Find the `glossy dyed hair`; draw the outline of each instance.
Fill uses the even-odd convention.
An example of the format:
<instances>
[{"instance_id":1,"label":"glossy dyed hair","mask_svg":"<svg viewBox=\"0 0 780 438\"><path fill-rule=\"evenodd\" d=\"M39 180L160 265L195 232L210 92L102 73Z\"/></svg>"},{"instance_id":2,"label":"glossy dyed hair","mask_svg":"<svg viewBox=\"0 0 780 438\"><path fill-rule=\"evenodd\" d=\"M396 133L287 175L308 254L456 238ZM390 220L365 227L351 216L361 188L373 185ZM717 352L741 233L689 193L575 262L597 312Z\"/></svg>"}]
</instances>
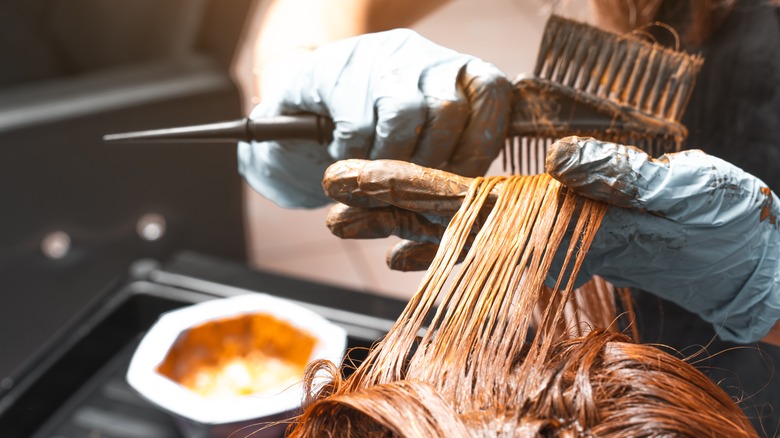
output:
<instances>
[{"instance_id":1,"label":"glossy dyed hair","mask_svg":"<svg viewBox=\"0 0 780 438\"><path fill-rule=\"evenodd\" d=\"M429 383L413 380L402 380L376 385L357 391L343 391L338 369L325 364L312 368L310 378L314 379L315 370L329 369L333 380L326 390L314 399L291 432L291 436L363 437L368 436L442 437L447 436L585 437L641 437L684 436L753 437L757 436L742 412L724 392L694 367L654 346L635 344L625 335L595 330L584 336L560 341L554 345L544 366L528 374L520 374L518 365L506 378L504 391L517 391L518 382L523 381L534 390L516 398L516 403L502 406L491 404L485 409L458 411ZM526 359L521 356L515 359L518 364Z\"/></svg>"},{"instance_id":2,"label":"glossy dyed hair","mask_svg":"<svg viewBox=\"0 0 780 438\"><path fill-rule=\"evenodd\" d=\"M630 337L615 330L613 305L588 305L595 303L613 303L610 289L600 278L575 291L573 281L608 206L579 197L546 174L531 176L477 178L463 206L450 222L438 252L419 289L386 337L371 350L366 360L345 380L335 364L319 361L308 368L306 379L308 396L302 413L288 430L290 436L362 437L367 436L449 437L472 436L600 436L757 436L741 410L723 391L692 366L657 347L633 343ZM500 192L493 208L474 239L459 272L452 271L490 192ZM554 289L543 286L553 266L561 266Z\"/></svg>"}]
</instances>

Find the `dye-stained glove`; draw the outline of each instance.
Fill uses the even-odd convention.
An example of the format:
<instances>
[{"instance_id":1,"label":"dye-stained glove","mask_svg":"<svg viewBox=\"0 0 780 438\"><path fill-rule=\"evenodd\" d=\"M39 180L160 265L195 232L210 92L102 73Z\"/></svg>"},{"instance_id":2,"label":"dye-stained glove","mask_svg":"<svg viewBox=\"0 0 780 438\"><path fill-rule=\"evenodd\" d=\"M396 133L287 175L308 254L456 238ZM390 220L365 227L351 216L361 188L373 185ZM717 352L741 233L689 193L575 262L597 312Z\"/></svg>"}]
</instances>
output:
<instances>
[{"instance_id":1,"label":"dye-stained glove","mask_svg":"<svg viewBox=\"0 0 780 438\"><path fill-rule=\"evenodd\" d=\"M698 150L668 154L654 160L639 149L585 138L570 137L556 142L547 157L547 170L552 176L584 196L620 207L609 209L581 269L579 284L596 273L617 286L636 287L676 303L712 323L721 339L739 342L753 342L765 336L780 317L780 204L776 195L761 181L731 164Z\"/></svg>"},{"instance_id":2,"label":"dye-stained glove","mask_svg":"<svg viewBox=\"0 0 780 438\"><path fill-rule=\"evenodd\" d=\"M283 207L317 207L330 202L322 191L321 182L325 169L335 161L348 158L404 160L465 175L474 176L483 174L500 151L508 130L511 107L511 84L497 68L476 58L441 47L406 29L363 35L324 45L290 65L290 76L274 96L264 96L264 101L254 109L250 117L257 118L281 114L314 113L331 117L335 121L334 141L325 147L314 141L294 141L251 143L240 143L238 149L239 171L255 190Z\"/></svg>"},{"instance_id":3,"label":"dye-stained glove","mask_svg":"<svg viewBox=\"0 0 780 438\"><path fill-rule=\"evenodd\" d=\"M365 239L382 238L394 235L404 239L387 252L387 264L391 269L403 271L414 271L427 269L434 257L439 243L448 223L460 207L471 184L472 178L396 160L370 160L353 159L336 162L326 170L322 184L325 192L331 199L340 202L329 209L327 225L333 234L339 237ZM489 199L485 206L488 211L491 204Z\"/></svg>"},{"instance_id":4,"label":"dye-stained glove","mask_svg":"<svg viewBox=\"0 0 780 438\"><path fill-rule=\"evenodd\" d=\"M636 148L573 137L554 143L548 156L548 172L583 195L615 205L607 211L577 278L577 286L598 274L616 285L640 288L676 303L713 323L722 339L748 343L761 339L780 317L780 204L775 196L761 181L728 163L699 151L689 151L667 155L655 160ZM377 238L393 234L422 243L405 243L391 250L388 259L392 268L425 269L430 262L447 222L458 208L471 182L469 178L399 162L350 160L334 164L327 172L323 184L328 194L345 205L333 207L328 222L335 235L347 238ZM564 254L562 250L550 272L559 273ZM546 283L552 287L556 279L551 276Z\"/></svg>"}]
</instances>

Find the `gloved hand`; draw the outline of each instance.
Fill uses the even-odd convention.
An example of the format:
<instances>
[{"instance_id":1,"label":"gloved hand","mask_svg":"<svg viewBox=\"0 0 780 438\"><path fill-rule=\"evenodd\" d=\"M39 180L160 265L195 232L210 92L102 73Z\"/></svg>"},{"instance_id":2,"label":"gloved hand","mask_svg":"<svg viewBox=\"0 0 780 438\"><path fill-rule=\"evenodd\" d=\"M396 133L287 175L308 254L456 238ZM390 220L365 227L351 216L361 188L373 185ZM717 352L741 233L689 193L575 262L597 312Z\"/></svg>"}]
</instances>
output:
<instances>
[{"instance_id":1,"label":"gloved hand","mask_svg":"<svg viewBox=\"0 0 780 438\"><path fill-rule=\"evenodd\" d=\"M334 141L327 147L310 141L240 143L238 149L239 171L254 189L281 206L290 207L316 207L330 202L320 188L324 170L335 161L350 158L403 160L471 176L483 174L502 148L508 127L511 108L511 84L497 68L478 59L436 45L410 30L397 30L364 35L324 45L291 65L286 83L281 84L276 95L264 97L264 101L254 109L250 117L257 118L275 115L306 112L329 116L335 121Z\"/></svg>"},{"instance_id":2,"label":"gloved hand","mask_svg":"<svg viewBox=\"0 0 780 438\"><path fill-rule=\"evenodd\" d=\"M669 300L713 323L721 339L747 343L761 339L780 318L780 204L776 195L760 180L729 163L698 150L668 154L654 160L639 149L590 139L570 137L558 141L548 153L546 165L549 174L584 196L622 208L609 208L581 269L578 284L597 274L618 286L639 288Z\"/></svg>"},{"instance_id":3,"label":"gloved hand","mask_svg":"<svg viewBox=\"0 0 780 438\"><path fill-rule=\"evenodd\" d=\"M326 170L322 184L326 194L340 203L332 207L328 214L327 225L333 234L342 238L382 238L395 235L404 239L387 252L387 264L391 269L403 271L425 270L434 258L441 238L451 218L459 209L472 182L472 178L396 160L372 160L350 159L337 162ZM486 203L486 216L492 203L489 199ZM477 225L482 221L478 218Z\"/></svg>"},{"instance_id":4,"label":"gloved hand","mask_svg":"<svg viewBox=\"0 0 780 438\"><path fill-rule=\"evenodd\" d=\"M582 195L612 204L594 240L577 279L577 287L594 275L599 275L616 285L640 288L674 302L712 322L722 339L745 342L761 339L780 317L780 205L776 196L757 179L728 163L699 151L689 151L667 155L655 161L636 148L571 137L554 144L547 158L548 172ZM401 163L351 161L334 165L326 174L324 185L330 196L355 207L336 207L328 220L333 231L342 237L367 238L393 234L423 242L430 256L449 218L457 210L471 179L429 169L420 169ZM550 272L559 272L563 257L562 250ZM404 247L391 251L393 257L403 259ZM381 206L384 212L380 216L367 207ZM418 258L414 263L422 268L427 261ZM552 286L556 280L551 276L546 283Z\"/></svg>"}]
</instances>

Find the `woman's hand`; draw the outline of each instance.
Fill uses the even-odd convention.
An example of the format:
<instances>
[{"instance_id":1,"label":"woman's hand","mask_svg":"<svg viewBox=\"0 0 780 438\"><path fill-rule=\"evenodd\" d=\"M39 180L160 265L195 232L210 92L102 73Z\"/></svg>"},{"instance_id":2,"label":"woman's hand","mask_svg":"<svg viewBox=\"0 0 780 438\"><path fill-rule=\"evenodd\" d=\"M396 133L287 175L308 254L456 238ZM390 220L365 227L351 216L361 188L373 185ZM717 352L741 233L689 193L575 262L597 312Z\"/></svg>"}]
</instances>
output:
<instances>
[{"instance_id":1,"label":"woman's hand","mask_svg":"<svg viewBox=\"0 0 780 438\"><path fill-rule=\"evenodd\" d=\"M482 175L503 147L510 119L512 91L510 83L498 69L476 58L438 46L410 30L399 29L355 37L327 44L290 62L287 76L273 92L266 92L261 103L252 113L251 118L283 114L313 113L331 117L335 123L334 140L327 146L308 141L245 143L239 144L239 170L251 186L268 198L285 207L315 207L330 202L320 187L325 168L335 161L350 158L403 160L468 176Z\"/></svg>"}]
</instances>

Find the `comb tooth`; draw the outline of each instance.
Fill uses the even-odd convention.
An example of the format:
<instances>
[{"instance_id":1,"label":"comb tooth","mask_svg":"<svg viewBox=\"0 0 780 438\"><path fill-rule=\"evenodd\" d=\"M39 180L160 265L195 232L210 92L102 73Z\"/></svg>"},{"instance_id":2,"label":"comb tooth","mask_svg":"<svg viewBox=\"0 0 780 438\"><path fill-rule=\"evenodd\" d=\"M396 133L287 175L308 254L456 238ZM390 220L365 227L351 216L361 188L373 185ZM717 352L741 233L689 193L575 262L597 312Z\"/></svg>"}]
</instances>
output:
<instances>
[{"instance_id":1,"label":"comb tooth","mask_svg":"<svg viewBox=\"0 0 780 438\"><path fill-rule=\"evenodd\" d=\"M567 73L565 77L565 82L561 82L571 88L580 89L574 86L583 72L583 59L587 56L591 46L588 42L594 40L590 37L591 31L586 34L573 37L570 44L569 56L570 62L567 63Z\"/></svg>"},{"instance_id":2,"label":"comb tooth","mask_svg":"<svg viewBox=\"0 0 780 438\"><path fill-rule=\"evenodd\" d=\"M523 169L523 175L529 175L531 170L531 160L530 156L531 144L533 140L533 137L525 137L523 145L524 146Z\"/></svg>"},{"instance_id":3,"label":"comb tooth","mask_svg":"<svg viewBox=\"0 0 780 438\"><path fill-rule=\"evenodd\" d=\"M643 108L647 83L651 81L657 67L654 63L655 57L655 52L652 47L643 45L640 49L638 59L635 65L633 76L627 88L627 97L625 100L637 108Z\"/></svg>"},{"instance_id":4,"label":"comb tooth","mask_svg":"<svg viewBox=\"0 0 780 438\"><path fill-rule=\"evenodd\" d=\"M670 57L665 54L658 57L657 64L658 67L655 74L655 78L651 85L649 80L645 92L648 100L645 107L647 111L657 116L663 117L663 112L660 107L661 97L665 95L667 91L665 89L668 84L668 79L671 74L669 67L670 61Z\"/></svg>"},{"instance_id":5,"label":"comb tooth","mask_svg":"<svg viewBox=\"0 0 780 438\"><path fill-rule=\"evenodd\" d=\"M511 174L515 174L528 175L531 167L533 164L530 158L530 137L521 136L511 136L506 139L505 147L503 151L503 169Z\"/></svg>"},{"instance_id":6,"label":"comb tooth","mask_svg":"<svg viewBox=\"0 0 780 438\"><path fill-rule=\"evenodd\" d=\"M590 44L586 41L584 44L587 48L586 52L587 54L582 63L582 67L579 82L575 85L578 90L587 91L590 87L593 77L594 66L599 57L600 52L597 45Z\"/></svg>"},{"instance_id":7,"label":"comb tooth","mask_svg":"<svg viewBox=\"0 0 780 438\"><path fill-rule=\"evenodd\" d=\"M663 139L658 139L655 146L658 156L668 153L679 152L681 144L679 141L669 138L665 138Z\"/></svg>"},{"instance_id":8,"label":"comb tooth","mask_svg":"<svg viewBox=\"0 0 780 438\"><path fill-rule=\"evenodd\" d=\"M626 89L626 85L629 79L633 74L635 70L635 61L638 55L638 47L635 45L627 45L625 56L620 64L616 66L619 71L610 95L613 96L616 101L622 104L626 103L625 95Z\"/></svg>"},{"instance_id":9,"label":"comb tooth","mask_svg":"<svg viewBox=\"0 0 780 438\"><path fill-rule=\"evenodd\" d=\"M658 144L650 139L646 139L641 140L642 145L642 149L652 157L658 157Z\"/></svg>"},{"instance_id":10,"label":"comb tooth","mask_svg":"<svg viewBox=\"0 0 780 438\"><path fill-rule=\"evenodd\" d=\"M643 138L632 138L632 145L633 145L644 151L649 155L653 156L652 153L653 153L648 147Z\"/></svg>"},{"instance_id":11,"label":"comb tooth","mask_svg":"<svg viewBox=\"0 0 780 438\"><path fill-rule=\"evenodd\" d=\"M524 170L524 147L525 137L517 136L515 137L516 159L516 170L518 174L523 174Z\"/></svg>"},{"instance_id":12,"label":"comb tooth","mask_svg":"<svg viewBox=\"0 0 780 438\"><path fill-rule=\"evenodd\" d=\"M639 143L639 140L632 134L625 134L621 136L620 135L618 140L614 141L613 143L629 146L644 150Z\"/></svg>"},{"instance_id":13,"label":"comb tooth","mask_svg":"<svg viewBox=\"0 0 780 438\"><path fill-rule=\"evenodd\" d=\"M537 173L537 159L538 161L537 154L538 144L541 138L537 137L533 137L532 143L530 144L529 151L529 157L528 174L532 175Z\"/></svg>"},{"instance_id":14,"label":"comb tooth","mask_svg":"<svg viewBox=\"0 0 780 438\"><path fill-rule=\"evenodd\" d=\"M680 79L677 89L673 97L672 104L667 114L669 119L678 120L681 116L682 111L687 104L687 101L690 95L689 90L692 84L692 79L690 75L685 74L685 67L681 66L682 73Z\"/></svg>"},{"instance_id":15,"label":"comb tooth","mask_svg":"<svg viewBox=\"0 0 780 438\"><path fill-rule=\"evenodd\" d=\"M591 47L585 39L581 38L576 42L576 51L571 64L569 78L565 85L576 89L581 90L579 83L581 82L580 78L583 72L585 71L583 67L583 62L590 53L592 52Z\"/></svg>"},{"instance_id":16,"label":"comb tooth","mask_svg":"<svg viewBox=\"0 0 780 438\"><path fill-rule=\"evenodd\" d=\"M669 139L658 139L655 143L655 148L657 156L661 157L660 156L667 153L670 153L679 151L679 142Z\"/></svg>"},{"instance_id":17,"label":"comb tooth","mask_svg":"<svg viewBox=\"0 0 780 438\"><path fill-rule=\"evenodd\" d=\"M536 147L535 156L536 158L534 162L534 174L539 174L541 168L540 163L544 163L544 157L545 157L544 153L546 138L541 138L536 142Z\"/></svg>"},{"instance_id":18,"label":"comb tooth","mask_svg":"<svg viewBox=\"0 0 780 438\"><path fill-rule=\"evenodd\" d=\"M547 60L550 54L552 43L554 39L554 34L553 30L556 22L555 17L551 17L548 22L541 41L534 72L534 76L542 78L546 77L546 72L542 72L547 64Z\"/></svg>"},{"instance_id":19,"label":"comb tooth","mask_svg":"<svg viewBox=\"0 0 780 438\"><path fill-rule=\"evenodd\" d=\"M674 89L670 91L670 96L667 97L668 101L666 105L665 117L679 122L679 120L690 99L695 84L695 80L702 63L702 58L699 56L691 57L680 55L679 65L674 74L673 77L677 79Z\"/></svg>"},{"instance_id":20,"label":"comb tooth","mask_svg":"<svg viewBox=\"0 0 780 438\"><path fill-rule=\"evenodd\" d=\"M667 140L658 138L646 138L645 141L645 146L648 151L651 151L647 153L655 158L659 157L665 153L666 151Z\"/></svg>"},{"instance_id":21,"label":"comb tooth","mask_svg":"<svg viewBox=\"0 0 780 438\"><path fill-rule=\"evenodd\" d=\"M605 78L602 83L602 87L599 95L606 97L613 97L614 82L620 71L623 64L623 61L626 56L627 48L624 44L617 44L613 53L613 55L609 61L605 73Z\"/></svg>"},{"instance_id":22,"label":"comb tooth","mask_svg":"<svg viewBox=\"0 0 780 438\"><path fill-rule=\"evenodd\" d=\"M555 78L553 79L560 84L566 84L573 66L573 58L577 50L577 41L570 38L568 38L562 52L563 58L559 64L558 70Z\"/></svg>"},{"instance_id":23,"label":"comb tooth","mask_svg":"<svg viewBox=\"0 0 780 438\"><path fill-rule=\"evenodd\" d=\"M571 53L577 41L573 41L574 33L568 31L560 35L556 41L557 47L554 51L555 55L555 59L552 65L551 73L549 79L557 83L563 84L567 69L571 59Z\"/></svg>"},{"instance_id":24,"label":"comb tooth","mask_svg":"<svg viewBox=\"0 0 780 438\"><path fill-rule=\"evenodd\" d=\"M551 78L560 55L561 49L560 40L565 39L566 31L566 27L562 25L562 21L556 17L549 20L545 30L535 73L537 77L547 79Z\"/></svg>"},{"instance_id":25,"label":"comb tooth","mask_svg":"<svg viewBox=\"0 0 780 438\"><path fill-rule=\"evenodd\" d=\"M664 154L676 151L677 142L670 139L659 139L659 141L654 142L653 146L656 153L656 157L659 157Z\"/></svg>"},{"instance_id":26,"label":"comb tooth","mask_svg":"<svg viewBox=\"0 0 780 438\"><path fill-rule=\"evenodd\" d=\"M665 117L670 118L673 111L672 109L676 102L680 93L682 92L683 84L683 79L685 75L685 70L686 68L685 63L681 63L673 69L669 83L668 92L665 98L664 112L663 113Z\"/></svg>"},{"instance_id":27,"label":"comb tooth","mask_svg":"<svg viewBox=\"0 0 780 438\"><path fill-rule=\"evenodd\" d=\"M550 60L552 68L550 70L549 78L552 78L557 65L561 62L561 55L576 26L572 26L568 20L560 18L553 23L553 34L554 38L551 43L552 50L549 52L554 55L552 60Z\"/></svg>"},{"instance_id":28,"label":"comb tooth","mask_svg":"<svg viewBox=\"0 0 780 438\"><path fill-rule=\"evenodd\" d=\"M664 148L663 142L659 141L653 141L648 139L642 149L649 155L654 158L660 157Z\"/></svg>"},{"instance_id":29,"label":"comb tooth","mask_svg":"<svg viewBox=\"0 0 780 438\"><path fill-rule=\"evenodd\" d=\"M668 119L676 120L676 115L682 104L681 96L685 94L686 84L685 66L681 65L675 71L669 84L669 94L667 98L666 106L664 114Z\"/></svg>"},{"instance_id":30,"label":"comb tooth","mask_svg":"<svg viewBox=\"0 0 780 438\"><path fill-rule=\"evenodd\" d=\"M534 137L530 148L529 171L529 175L533 175L538 173L538 156L537 152L538 152L539 143L543 139L540 137Z\"/></svg>"},{"instance_id":31,"label":"comb tooth","mask_svg":"<svg viewBox=\"0 0 780 438\"><path fill-rule=\"evenodd\" d=\"M680 84L679 71L674 71L676 72L671 73L667 81L666 91L663 96L662 102L659 106L659 112L664 117L668 119L674 99L677 94Z\"/></svg>"},{"instance_id":32,"label":"comb tooth","mask_svg":"<svg viewBox=\"0 0 780 438\"><path fill-rule=\"evenodd\" d=\"M541 149L539 154L539 158L537 174L546 172L546 168L545 164L547 153L550 149L553 142L553 138L546 138Z\"/></svg>"},{"instance_id":33,"label":"comb tooth","mask_svg":"<svg viewBox=\"0 0 780 438\"><path fill-rule=\"evenodd\" d=\"M606 82L604 76L609 66L612 59L618 55L615 52L616 46L615 42L609 39L607 42L597 49L598 55L589 80L589 85L586 90L588 93L600 95L603 93L603 87Z\"/></svg>"},{"instance_id":34,"label":"comb tooth","mask_svg":"<svg viewBox=\"0 0 780 438\"><path fill-rule=\"evenodd\" d=\"M649 137L645 139L646 148L652 152L652 156L655 158L659 157L664 154L669 143L667 139L655 138Z\"/></svg>"},{"instance_id":35,"label":"comb tooth","mask_svg":"<svg viewBox=\"0 0 780 438\"><path fill-rule=\"evenodd\" d=\"M674 76L679 77L676 89L672 97L673 105L668 113L663 114L668 118L679 121L689 102L696 82L697 77L703 63L703 58L699 55L689 55L683 52L671 52L676 66Z\"/></svg>"},{"instance_id":36,"label":"comb tooth","mask_svg":"<svg viewBox=\"0 0 780 438\"><path fill-rule=\"evenodd\" d=\"M542 67L540 71L539 77L546 79L551 79L554 73L555 67L560 50L560 45L554 44L550 46L550 47L546 57L544 58Z\"/></svg>"}]
</instances>

